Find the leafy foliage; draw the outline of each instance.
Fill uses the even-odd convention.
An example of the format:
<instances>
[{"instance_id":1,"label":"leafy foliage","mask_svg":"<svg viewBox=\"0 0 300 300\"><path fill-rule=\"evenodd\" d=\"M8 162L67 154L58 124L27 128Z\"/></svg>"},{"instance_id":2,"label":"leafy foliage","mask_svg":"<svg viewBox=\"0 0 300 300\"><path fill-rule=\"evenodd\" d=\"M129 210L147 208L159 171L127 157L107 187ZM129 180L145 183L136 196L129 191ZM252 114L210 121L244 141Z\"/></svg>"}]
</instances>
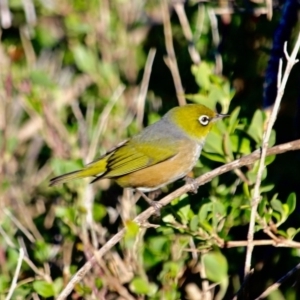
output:
<instances>
[{"instance_id":1,"label":"leafy foliage","mask_svg":"<svg viewBox=\"0 0 300 300\"><path fill-rule=\"evenodd\" d=\"M3 29L0 47L0 197L0 295L7 295L18 263L20 246L26 251L12 299L49 299L57 297L65 286L85 262L118 231L125 227L126 233L121 242L104 256L72 291L71 299L112 299L120 297L131 299L199 299L206 291L207 299L228 299L241 288L252 196L258 168L258 162L246 168L238 169L218 177L199 189L196 195L184 194L162 210L160 217L152 218L153 228L139 227L132 219L147 207L142 200L138 201L131 191L123 191L107 179L90 185L88 180L78 180L62 186L48 188L48 181L50 177L77 169L160 118L163 113L177 104L173 78L163 59L166 53L161 1L67 1L57 2L34 2L32 8L38 18L33 22L19 1L9 1L9 9L14 17L14 27ZM191 0L185 8L195 41L195 48L202 60L200 64L193 63L188 50L192 42L186 40L175 11L170 11L175 52L186 97L190 102L201 103L231 116L215 125L207 140L193 174L198 176L250 153L261 146L268 113L261 109L263 75L268 57L265 50L271 46L273 28L278 22L278 12L270 22L258 16L237 13L230 16L229 24L221 15L217 17L222 38L218 53L212 34L211 19L215 3L195 4ZM267 158L260 191L262 197L256 218L255 239L271 242L255 249L253 260L255 274L248 299L255 298L272 282L282 276L298 262L299 214L297 203L299 196L299 154L288 153L282 156ZM297 133L293 125L293 104L290 100L298 89L292 76L283 108L269 142L269 147L277 143L292 140ZM276 291L276 298L295 299L300 298L290 283ZM158 50L151 70L145 70L148 52L153 46ZM143 76L147 71L151 74L146 99L141 99ZM223 75L216 75L215 54L221 55L223 60ZM163 189L163 195L181 185L180 181ZM145 115L142 123L136 121L136 115ZM287 248L271 247L272 241L275 246L281 243ZM254 11L259 4L249 2Z\"/></svg>"}]
</instances>

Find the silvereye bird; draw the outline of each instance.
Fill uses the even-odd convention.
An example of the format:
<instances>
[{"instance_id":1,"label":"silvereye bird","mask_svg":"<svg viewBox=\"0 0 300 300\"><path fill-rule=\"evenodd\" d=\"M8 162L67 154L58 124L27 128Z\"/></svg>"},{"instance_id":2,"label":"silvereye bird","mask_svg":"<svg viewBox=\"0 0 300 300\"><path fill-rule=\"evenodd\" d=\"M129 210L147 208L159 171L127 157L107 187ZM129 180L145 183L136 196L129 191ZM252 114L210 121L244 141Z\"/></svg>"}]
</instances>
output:
<instances>
[{"instance_id":1,"label":"silvereye bird","mask_svg":"<svg viewBox=\"0 0 300 300\"><path fill-rule=\"evenodd\" d=\"M218 114L203 105L197 104L189 104L184 106L176 107L167 112L159 121L147 127L132 138L121 143L101 157L87 165L82 169L53 178L49 181L51 186L59 184L74 179L88 177L94 177L93 182L105 178L110 178L115 180L121 187L138 189L141 192L150 192L186 176L192 169L198 160L206 138L212 127L213 123L227 115Z\"/></svg>"}]
</instances>

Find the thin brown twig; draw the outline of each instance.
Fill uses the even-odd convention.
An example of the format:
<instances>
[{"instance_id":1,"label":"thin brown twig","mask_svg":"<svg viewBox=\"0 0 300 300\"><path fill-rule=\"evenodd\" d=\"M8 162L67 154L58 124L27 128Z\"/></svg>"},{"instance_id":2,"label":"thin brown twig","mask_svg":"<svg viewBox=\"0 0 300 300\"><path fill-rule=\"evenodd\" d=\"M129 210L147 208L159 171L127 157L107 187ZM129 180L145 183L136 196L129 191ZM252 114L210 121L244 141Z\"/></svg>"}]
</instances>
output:
<instances>
[{"instance_id":1,"label":"thin brown twig","mask_svg":"<svg viewBox=\"0 0 300 300\"><path fill-rule=\"evenodd\" d=\"M270 246L286 248L300 248L300 243L289 240L282 239L280 242L276 242L276 241L272 239L273 240L254 240L253 243L254 246ZM247 240L243 241L225 241L219 238L216 242L220 248L230 248L245 247L249 244ZM203 250L193 249L185 249L184 251L188 252L197 253L202 251Z\"/></svg>"},{"instance_id":2,"label":"thin brown twig","mask_svg":"<svg viewBox=\"0 0 300 300\"><path fill-rule=\"evenodd\" d=\"M99 259L121 240L126 231L124 227L103 245L100 249L97 250L97 255L93 257L82 266L72 278L67 285L55 300L63 300L71 293L75 285L82 280L86 273L90 271L93 266L97 261L96 256ZM252 164L260 158L261 154L261 150L257 150L252 153L239 159L222 166L211 171L195 179L197 184L202 185L210 181L217 176L233 170L233 169ZM300 139L287 143L283 144L267 149L267 156L284 153L284 152L291 151L300 150ZM189 183L188 183L166 196L158 202L161 206L165 206L171 202L174 199L194 189L194 185ZM134 221L140 225L147 221L156 211L154 207L149 207L149 208L137 216Z\"/></svg>"},{"instance_id":3,"label":"thin brown twig","mask_svg":"<svg viewBox=\"0 0 300 300\"><path fill-rule=\"evenodd\" d=\"M243 9L245 8L236 9L232 7L218 7L214 8L214 10L215 14L218 15L231 14L231 15L235 13L235 12L244 13L248 12L257 17L261 15L268 14L268 9L265 7L260 7L252 9Z\"/></svg>"},{"instance_id":4,"label":"thin brown twig","mask_svg":"<svg viewBox=\"0 0 300 300\"><path fill-rule=\"evenodd\" d=\"M267 18L270 22L271 21L273 14L273 7L272 0L266 0L265 2L266 4L267 14Z\"/></svg>"},{"instance_id":5,"label":"thin brown twig","mask_svg":"<svg viewBox=\"0 0 300 300\"><path fill-rule=\"evenodd\" d=\"M161 7L163 20L164 30L165 42L167 53L167 57L165 58L165 62L169 68L171 72L173 79L174 83L179 104L180 105L185 105L186 101L184 96L184 92L177 63L174 49L172 32L168 4L166 0L162 0L161 3Z\"/></svg>"},{"instance_id":6,"label":"thin brown twig","mask_svg":"<svg viewBox=\"0 0 300 300\"><path fill-rule=\"evenodd\" d=\"M32 233L14 216L7 208L4 208L3 211L10 219L15 225L28 239L31 243L35 243L36 239Z\"/></svg>"},{"instance_id":7,"label":"thin brown twig","mask_svg":"<svg viewBox=\"0 0 300 300\"><path fill-rule=\"evenodd\" d=\"M198 65L201 63L201 59L200 55L195 46L194 40L190 25L184 8L184 1L176 1L172 4L178 16L183 32L184 35L188 43L188 48L190 56L194 64Z\"/></svg>"},{"instance_id":8,"label":"thin brown twig","mask_svg":"<svg viewBox=\"0 0 300 300\"><path fill-rule=\"evenodd\" d=\"M266 246L271 245L275 247L297 248L300 248L300 243L290 240L283 239L277 242L273 239L268 239L270 240L254 240L253 243L256 246ZM223 241L223 244L220 244L218 245L224 248L247 247L248 241L246 240L244 241L229 241L227 242Z\"/></svg>"},{"instance_id":9,"label":"thin brown twig","mask_svg":"<svg viewBox=\"0 0 300 300\"><path fill-rule=\"evenodd\" d=\"M208 10L208 14L210 21L212 36L213 44L215 48L215 73L219 75L222 74L223 66L222 56L218 52L217 50L219 46L220 40L220 35L218 29L218 22L215 11L214 10L209 8Z\"/></svg>"},{"instance_id":10,"label":"thin brown twig","mask_svg":"<svg viewBox=\"0 0 300 300\"><path fill-rule=\"evenodd\" d=\"M21 247L19 250L19 255L17 265L13 279L11 283L10 288L8 294L5 299L6 300L10 300L16 287L17 287L17 282L20 271L22 264L24 256L24 251Z\"/></svg>"},{"instance_id":11,"label":"thin brown twig","mask_svg":"<svg viewBox=\"0 0 300 300\"><path fill-rule=\"evenodd\" d=\"M204 263L203 255L201 255L200 273L202 280L202 298L200 299L206 300L210 300L212 299L211 294L209 287L209 281L207 280L206 271Z\"/></svg>"},{"instance_id":12,"label":"thin brown twig","mask_svg":"<svg viewBox=\"0 0 300 300\"><path fill-rule=\"evenodd\" d=\"M244 279L240 288L237 292L233 297L232 300L238 300L238 297L243 295L243 294L249 285L251 278L254 272L254 269L251 269L249 273L245 276L245 279Z\"/></svg>"},{"instance_id":13,"label":"thin brown twig","mask_svg":"<svg viewBox=\"0 0 300 300\"><path fill-rule=\"evenodd\" d=\"M299 249L300 247L300 243L295 241L282 238L283 239L281 239L277 237L275 238L263 240L254 240L253 242L254 246L270 246L286 248L295 248ZM220 248L230 248L245 247L249 244L247 240L237 241L226 241L221 238L217 236L213 239ZM189 249L185 249L184 251L194 253L198 253L204 250L200 249L197 249L194 247Z\"/></svg>"},{"instance_id":14,"label":"thin brown twig","mask_svg":"<svg viewBox=\"0 0 300 300\"><path fill-rule=\"evenodd\" d=\"M142 127L142 125L144 113L145 102L148 88L152 67L156 52L156 48L151 48L148 54L147 60L145 66L145 70L143 76L139 93L137 99L137 121L140 127Z\"/></svg>"},{"instance_id":15,"label":"thin brown twig","mask_svg":"<svg viewBox=\"0 0 300 300\"><path fill-rule=\"evenodd\" d=\"M10 27L11 27L12 23L12 16L11 12L9 8L8 0L0 0L0 5L1 7L0 12L1 28L2 26L5 30L6 29Z\"/></svg>"},{"instance_id":16,"label":"thin brown twig","mask_svg":"<svg viewBox=\"0 0 300 300\"><path fill-rule=\"evenodd\" d=\"M262 299L267 297L270 293L277 289L282 283L295 273L300 270L300 264L299 264L282 277L276 282L269 287L259 296L254 300L257 300Z\"/></svg>"}]
</instances>

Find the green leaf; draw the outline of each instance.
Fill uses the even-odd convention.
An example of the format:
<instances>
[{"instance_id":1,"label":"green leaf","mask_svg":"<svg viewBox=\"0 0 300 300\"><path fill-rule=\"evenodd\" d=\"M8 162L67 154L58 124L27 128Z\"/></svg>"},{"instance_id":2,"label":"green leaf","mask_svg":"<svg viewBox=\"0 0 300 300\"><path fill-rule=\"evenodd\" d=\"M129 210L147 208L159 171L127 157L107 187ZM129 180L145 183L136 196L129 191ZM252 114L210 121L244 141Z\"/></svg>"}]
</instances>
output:
<instances>
[{"instance_id":1,"label":"green leaf","mask_svg":"<svg viewBox=\"0 0 300 300\"><path fill-rule=\"evenodd\" d=\"M232 113L230 115L229 119L228 130L229 134L233 133L238 123L238 116L240 112L241 107L236 107Z\"/></svg>"},{"instance_id":2,"label":"green leaf","mask_svg":"<svg viewBox=\"0 0 300 300\"><path fill-rule=\"evenodd\" d=\"M276 139L276 131L273 129L271 132L268 144L268 147L271 147L275 145Z\"/></svg>"},{"instance_id":3,"label":"green leaf","mask_svg":"<svg viewBox=\"0 0 300 300\"><path fill-rule=\"evenodd\" d=\"M226 258L221 252L217 251L213 251L207 253L203 255L203 261L206 273L206 277L210 280L217 283L223 281L228 278L228 264Z\"/></svg>"},{"instance_id":4,"label":"green leaf","mask_svg":"<svg viewBox=\"0 0 300 300\"><path fill-rule=\"evenodd\" d=\"M270 202L271 205L273 209L281 213L285 212L283 211L283 207L281 201L273 197L273 198Z\"/></svg>"},{"instance_id":5,"label":"green leaf","mask_svg":"<svg viewBox=\"0 0 300 300\"><path fill-rule=\"evenodd\" d=\"M42 25L42 23L38 23L41 24L37 26L35 30L36 38L41 45L41 46L49 48L53 47L53 46L59 42L59 36L53 33L46 25Z\"/></svg>"},{"instance_id":6,"label":"green leaf","mask_svg":"<svg viewBox=\"0 0 300 300\"><path fill-rule=\"evenodd\" d=\"M192 231L197 231L199 222L199 219L197 215L195 215L191 218L190 223L190 225L189 226Z\"/></svg>"},{"instance_id":7,"label":"green leaf","mask_svg":"<svg viewBox=\"0 0 300 300\"><path fill-rule=\"evenodd\" d=\"M63 19L65 23L65 25L69 32L75 36L79 35L80 34L84 34L88 33L92 30L92 26L87 22L82 22L82 18L78 15L73 13L74 14L67 14Z\"/></svg>"},{"instance_id":8,"label":"green leaf","mask_svg":"<svg viewBox=\"0 0 300 300\"><path fill-rule=\"evenodd\" d=\"M250 141L248 138L241 137L237 135L231 135L230 138L232 150L235 153L248 154L251 152Z\"/></svg>"},{"instance_id":9,"label":"green leaf","mask_svg":"<svg viewBox=\"0 0 300 300\"><path fill-rule=\"evenodd\" d=\"M243 184L243 191L246 197L249 199L251 198L250 189L249 191L249 186L245 181Z\"/></svg>"},{"instance_id":10,"label":"green leaf","mask_svg":"<svg viewBox=\"0 0 300 300\"><path fill-rule=\"evenodd\" d=\"M72 50L74 57L75 62L78 68L83 72L85 72L89 74L94 75L98 73L98 60L94 52L88 48L81 45L76 45Z\"/></svg>"},{"instance_id":11,"label":"green leaf","mask_svg":"<svg viewBox=\"0 0 300 300\"><path fill-rule=\"evenodd\" d=\"M293 193L291 193L288 197L286 205L287 204L289 208L289 214L290 214L295 210L296 206L296 195L293 191Z\"/></svg>"},{"instance_id":12,"label":"green leaf","mask_svg":"<svg viewBox=\"0 0 300 300\"><path fill-rule=\"evenodd\" d=\"M224 155L223 147L222 142L222 136L213 131L208 135L203 150L206 152L210 153L214 153L222 155Z\"/></svg>"},{"instance_id":13,"label":"green leaf","mask_svg":"<svg viewBox=\"0 0 300 300\"><path fill-rule=\"evenodd\" d=\"M185 95L186 99L190 100L198 104L201 104L206 106L212 109L215 109L215 106L211 104L208 100L208 96L200 93L196 94L189 94Z\"/></svg>"},{"instance_id":14,"label":"green leaf","mask_svg":"<svg viewBox=\"0 0 300 300\"><path fill-rule=\"evenodd\" d=\"M210 65L206 62L202 61L203 62L199 65L192 65L191 72L192 70L192 73L195 77L196 82L200 88L201 88L207 91L210 89L211 84L210 80L210 76L212 73L212 69Z\"/></svg>"},{"instance_id":15,"label":"green leaf","mask_svg":"<svg viewBox=\"0 0 300 300\"><path fill-rule=\"evenodd\" d=\"M150 237L148 241L149 247L149 248L153 253L158 254L165 251L165 248L168 248L168 244L169 240L168 240L167 236L157 236L153 237Z\"/></svg>"},{"instance_id":16,"label":"green leaf","mask_svg":"<svg viewBox=\"0 0 300 300\"><path fill-rule=\"evenodd\" d=\"M55 291L52 283L49 283L45 281L40 281L38 280L33 282L33 289L41 296L46 298L50 297L55 296Z\"/></svg>"},{"instance_id":17,"label":"green leaf","mask_svg":"<svg viewBox=\"0 0 300 300\"><path fill-rule=\"evenodd\" d=\"M175 278L179 275L178 274L182 269L182 263L179 261L169 261L165 263L164 262L162 273L161 271L160 276L164 281L165 278L172 279L170 278Z\"/></svg>"},{"instance_id":18,"label":"green leaf","mask_svg":"<svg viewBox=\"0 0 300 300\"><path fill-rule=\"evenodd\" d=\"M276 226L280 226L281 224L285 222L289 214L289 208L287 204L282 204L280 200L276 199L273 195L273 198L270 202L272 208L280 214L280 217L275 215L277 214L274 211L272 214L278 221L276 225Z\"/></svg>"},{"instance_id":19,"label":"green leaf","mask_svg":"<svg viewBox=\"0 0 300 300\"><path fill-rule=\"evenodd\" d=\"M125 224L126 232L124 236L124 241L125 245L127 248L131 248L133 247L137 237L139 230L139 226L136 222L129 220L125 222Z\"/></svg>"},{"instance_id":20,"label":"green leaf","mask_svg":"<svg viewBox=\"0 0 300 300\"><path fill-rule=\"evenodd\" d=\"M178 210L178 214L181 218L181 220L183 224L187 224L189 220L188 215L190 211L190 204L188 204L183 206Z\"/></svg>"},{"instance_id":21,"label":"green leaf","mask_svg":"<svg viewBox=\"0 0 300 300\"><path fill-rule=\"evenodd\" d=\"M63 278L59 277L58 278L54 280L53 284L53 288L56 296L62 291L64 285Z\"/></svg>"},{"instance_id":22,"label":"green leaf","mask_svg":"<svg viewBox=\"0 0 300 300\"><path fill-rule=\"evenodd\" d=\"M289 228L288 228L286 232L289 240L290 238L291 240L294 239L294 238L296 235L297 234L300 232L300 228L294 229L296 228L291 227Z\"/></svg>"},{"instance_id":23,"label":"green leaf","mask_svg":"<svg viewBox=\"0 0 300 300\"><path fill-rule=\"evenodd\" d=\"M215 85L211 84L209 91L208 97L209 99L209 103L213 103L213 106L217 105L215 104L221 101L219 100L225 97L223 91L220 86Z\"/></svg>"},{"instance_id":24,"label":"green leaf","mask_svg":"<svg viewBox=\"0 0 300 300\"><path fill-rule=\"evenodd\" d=\"M215 231L217 231L217 227L219 223L220 219L222 219L224 216L226 211L225 208L224 204L219 201L213 201L213 227Z\"/></svg>"},{"instance_id":25,"label":"green leaf","mask_svg":"<svg viewBox=\"0 0 300 300\"><path fill-rule=\"evenodd\" d=\"M135 277L131 282L129 286L131 291L137 294L148 294L149 290L149 285L148 281L143 278L139 277Z\"/></svg>"},{"instance_id":26,"label":"green leaf","mask_svg":"<svg viewBox=\"0 0 300 300\"><path fill-rule=\"evenodd\" d=\"M51 260L56 254L56 246L52 244L46 243L46 242L41 240L37 240L35 244L34 253L34 257L43 263L44 262Z\"/></svg>"},{"instance_id":27,"label":"green leaf","mask_svg":"<svg viewBox=\"0 0 300 300\"><path fill-rule=\"evenodd\" d=\"M7 274L0 274L0 295L5 295L3 294L7 291L11 284L11 277Z\"/></svg>"},{"instance_id":28,"label":"green leaf","mask_svg":"<svg viewBox=\"0 0 300 300\"><path fill-rule=\"evenodd\" d=\"M263 112L260 110L256 110L256 112L255 112L250 125L247 131L247 132L254 140L257 144L261 144L263 135Z\"/></svg>"},{"instance_id":29,"label":"green leaf","mask_svg":"<svg viewBox=\"0 0 300 300\"><path fill-rule=\"evenodd\" d=\"M265 160L265 165L267 166L273 162L275 160L276 156L277 155L270 155L272 156L267 156Z\"/></svg>"},{"instance_id":30,"label":"green leaf","mask_svg":"<svg viewBox=\"0 0 300 300\"><path fill-rule=\"evenodd\" d=\"M231 161L234 160L233 151L231 145L231 141L229 136L228 133L225 133L224 135L223 146L224 150L223 150L226 155Z\"/></svg>"},{"instance_id":31,"label":"green leaf","mask_svg":"<svg viewBox=\"0 0 300 300\"><path fill-rule=\"evenodd\" d=\"M52 79L46 71L42 70L34 69L36 70L32 70L30 74L30 78L32 82L33 85L36 85L44 87L53 88L55 85L53 80Z\"/></svg>"},{"instance_id":32,"label":"green leaf","mask_svg":"<svg viewBox=\"0 0 300 300\"><path fill-rule=\"evenodd\" d=\"M104 205L96 203L94 203L93 208L93 219L97 222L99 222L106 216L107 212L106 207Z\"/></svg>"},{"instance_id":33,"label":"green leaf","mask_svg":"<svg viewBox=\"0 0 300 300\"><path fill-rule=\"evenodd\" d=\"M212 202L208 202L210 203L206 203L202 205L200 209L198 215L199 219L199 223L200 221L201 223L207 220L208 212L209 214L212 210Z\"/></svg>"},{"instance_id":34,"label":"green leaf","mask_svg":"<svg viewBox=\"0 0 300 300\"><path fill-rule=\"evenodd\" d=\"M226 161L225 157L218 154L203 152L202 152L201 156L202 155L207 158L213 161L217 162L226 163Z\"/></svg>"},{"instance_id":35,"label":"green leaf","mask_svg":"<svg viewBox=\"0 0 300 300\"><path fill-rule=\"evenodd\" d=\"M57 218L61 219L68 223L75 223L76 219L76 209L73 207L69 207L57 206L55 210L55 214Z\"/></svg>"},{"instance_id":36,"label":"green leaf","mask_svg":"<svg viewBox=\"0 0 300 300\"><path fill-rule=\"evenodd\" d=\"M261 186L260 188L260 192L263 193L268 192L272 190L273 190L273 189L275 185L273 184L268 184L270 185Z\"/></svg>"}]
</instances>

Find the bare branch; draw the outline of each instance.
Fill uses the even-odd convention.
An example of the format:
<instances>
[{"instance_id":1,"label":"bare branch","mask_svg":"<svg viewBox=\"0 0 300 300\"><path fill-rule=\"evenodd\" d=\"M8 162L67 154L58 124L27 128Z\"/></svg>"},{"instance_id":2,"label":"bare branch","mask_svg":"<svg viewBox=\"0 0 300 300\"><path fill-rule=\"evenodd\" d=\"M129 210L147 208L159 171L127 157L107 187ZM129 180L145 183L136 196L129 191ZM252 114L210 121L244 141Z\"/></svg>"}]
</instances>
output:
<instances>
[{"instance_id":1,"label":"bare branch","mask_svg":"<svg viewBox=\"0 0 300 300\"><path fill-rule=\"evenodd\" d=\"M143 76L139 93L137 99L137 121L140 127L142 127L142 125L144 113L145 102L149 84L152 67L156 52L156 48L151 48L148 54L148 55Z\"/></svg>"},{"instance_id":2,"label":"bare branch","mask_svg":"<svg viewBox=\"0 0 300 300\"><path fill-rule=\"evenodd\" d=\"M213 44L215 48L215 65L216 63L215 69L215 73L219 75L222 74L223 66L222 56L220 54L217 50L220 43L220 35L218 29L218 21L214 10L209 8L208 10L208 14L210 22L211 29L212 35Z\"/></svg>"},{"instance_id":3,"label":"bare branch","mask_svg":"<svg viewBox=\"0 0 300 300\"><path fill-rule=\"evenodd\" d=\"M245 267L244 271L245 275L250 271L252 254L253 250L253 241L254 229L257 212L258 205L260 201L260 187L262 179L262 175L265 168L265 160L267 152L268 145L271 134L272 129L276 119L286 84L292 68L296 62L296 55L298 54L300 46L300 33L297 40L292 53L290 57L286 52L286 45L284 51L286 54L288 62L282 80L278 89L277 95L273 109L265 132L263 137L261 157L255 185L252 200L252 204L250 220L248 232L248 245L246 254Z\"/></svg>"},{"instance_id":4,"label":"bare branch","mask_svg":"<svg viewBox=\"0 0 300 300\"><path fill-rule=\"evenodd\" d=\"M11 298L12 296L14 291L17 286L17 281L21 267L24 256L24 251L21 247L19 250L19 256L18 260L17 265L13 279L10 287L9 292L5 299L6 300L12 299Z\"/></svg>"},{"instance_id":5,"label":"bare branch","mask_svg":"<svg viewBox=\"0 0 300 300\"><path fill-rule=\"evenodd\" d=\"M277 281L277 282L273 284L269 287L258 297L254 300L257 300L265 298L272 292L278 288L282 283L295 273L300 270L300 264L299 264L291 270Z\"/></svg>"},{"instance_id":6,"label":"bare branch","mask_svg":"<svg viewBox=\"0 0 300 300\"><path fill-rule=\"evenodd\" d=\"M184 93L177 63L176 59L176 55L174 49L172 33L168 4L166 0L162 0L161 3L161 7L163 19L164 29L165 42L167 53L167 57L165 58L165 62L169 68L171 72L173 79L179 104L180 105L185 105L186 103L185 96L184 98Z\"/></svg>"},{"instance_id":7,"label":"bare branch","mask_svg":"<svg viewBox=\"0 0 300 300\"><path fill-rule=\"evenodd\" d=\"M197 50L195 46L193 35L191 29L186 13L184 9L184 2L182 1L178 2L178 1L173 2L173 6L177 14L185 37L188 42L188 48L190 56L194 64L199 65L201 61L200 55Z\"/></svg>"}]
</instances>

